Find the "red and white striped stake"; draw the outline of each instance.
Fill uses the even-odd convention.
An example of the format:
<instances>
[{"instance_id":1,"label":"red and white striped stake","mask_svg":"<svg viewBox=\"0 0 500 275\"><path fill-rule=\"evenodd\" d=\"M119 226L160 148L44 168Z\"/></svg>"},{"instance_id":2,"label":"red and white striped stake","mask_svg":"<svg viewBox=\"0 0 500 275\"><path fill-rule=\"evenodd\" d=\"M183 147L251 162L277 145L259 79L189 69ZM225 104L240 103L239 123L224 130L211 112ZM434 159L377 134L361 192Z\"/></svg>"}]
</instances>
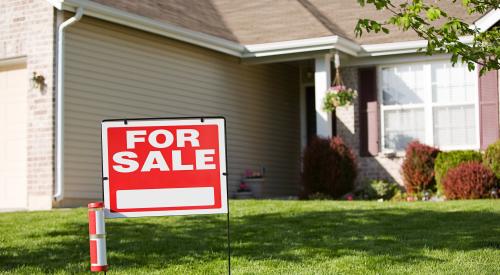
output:
<instances>
[{"instance_id":1,"label":"red and white striped stake","mask_svg":"<svg viewBox=\"0 0 500 275\"><path fill-rule=\"evenodd\" d=\"M100 202L96 202L88 204L89 228L90 248L91 268L90 268L92 272L96 272L107 271L108 267L106 257L106 238L104 216L104 203Z\"/></svg>"}]
</instances>

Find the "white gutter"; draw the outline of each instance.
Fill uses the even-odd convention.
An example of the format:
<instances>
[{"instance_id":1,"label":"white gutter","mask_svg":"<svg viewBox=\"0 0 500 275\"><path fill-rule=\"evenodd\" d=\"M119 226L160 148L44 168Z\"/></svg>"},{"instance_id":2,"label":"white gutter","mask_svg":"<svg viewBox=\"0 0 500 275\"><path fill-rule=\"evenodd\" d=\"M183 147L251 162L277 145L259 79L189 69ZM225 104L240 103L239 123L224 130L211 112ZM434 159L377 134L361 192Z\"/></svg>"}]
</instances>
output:
<instances>
[{"instance_id":1,"label":"white gutter","mask_svg":"<svg viewBox=\"0 0 500 275\"><path fill-rule=\"evenodd\" d=\"M410 53L414 53L421 49L425 49L427 45L427 40L416 40L414 41L409 41L388 43L374 44L369 44L361 45L361 51L357 53L357 57L375 56L392 55ZM466 36L464 37L460 37L459 40L464 43L470 44L473 40L473 36Z\"/></svg>"},{"instance_id":2,"label":"white gutter","mask_svg":"<svg viewBox=\"0 0 500 275\"><path fill-rule=\"evenodd\" d=\"M58 201L62 200L64 196L64 126L64 29L80 20L83 14L84 10L81 6L76 9L76 14L72 17L60 24L58 28L57 55L57 83L56 106L56 162L56 173L55 186L54 199Z\"/></svg>"},{"instance_id":3,"label":"white gutter","mask_svg":"<svg viewBox=\"0 0 500 275\"><path fill-rule=\"evenodd\" d=\"M327 36L324 37L277 42L257 44L245 45L245 51L242 55L243 58L254 57L262 57L287 54L306 52L337 49L351 55L356 55L360 48L357 44L339 36Z\"/></svg>"}]
</instances>

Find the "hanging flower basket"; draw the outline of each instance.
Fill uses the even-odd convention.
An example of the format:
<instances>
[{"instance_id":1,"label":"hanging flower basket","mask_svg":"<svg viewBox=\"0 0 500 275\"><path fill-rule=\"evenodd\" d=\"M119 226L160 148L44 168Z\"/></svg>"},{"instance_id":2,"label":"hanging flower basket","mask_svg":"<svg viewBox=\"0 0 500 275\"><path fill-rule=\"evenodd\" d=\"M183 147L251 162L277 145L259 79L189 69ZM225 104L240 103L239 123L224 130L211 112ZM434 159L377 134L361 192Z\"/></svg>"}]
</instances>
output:
<instances>
[{"instance_id":1,"label":"hanging flower basket","mask_svg":"<svg viewBox=\"0 0 500 275\"><path fill-rule=\"evenodd\" d=\"M323 109L328 112L332 112L336 110L337 107L346 106L352 104L357 95L357 91L353 89L346 87L343 83L340 73L340 69L338 66L336 69L336 73L334 81L333 86L328 89L325 96L323 104Z\"/></svg>"},{"instance_id":2,"label":"hanging flower basket","mask_svg":"<svg viewBox=\"0 0 500 275\"><path fill-rule=\"evenodd\" d=\"M338 85L336 86L332 86L327 92L325 96L323 104L323 108L325 111L332 112L338 107L350 105L352 104L357 95L357 91L342 85Z\"/></svg>"}]
</instances>

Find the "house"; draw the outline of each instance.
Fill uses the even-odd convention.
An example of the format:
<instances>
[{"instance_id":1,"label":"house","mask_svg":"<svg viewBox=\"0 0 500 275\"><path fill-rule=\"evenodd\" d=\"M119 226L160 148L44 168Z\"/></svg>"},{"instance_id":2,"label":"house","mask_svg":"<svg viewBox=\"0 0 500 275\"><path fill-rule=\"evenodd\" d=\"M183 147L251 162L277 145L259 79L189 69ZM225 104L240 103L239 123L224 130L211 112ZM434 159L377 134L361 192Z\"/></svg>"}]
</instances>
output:
<instances>
[{"instance_id":1,"label":"house","mask_svg":"<svg viewBox=\"0 0 500 275\"><path fill-rule=\"evenodd\" d=\"M266 169L264 192L270 197L298 194L301 150L311 135L331 136L333 132L343 138L359 156L361 179L384 178L400 181L399 170L401 151L409 140L415 139L445 149L482 149L499 137L499 119L498 72L491 72L481 78L460 65L452 67L446 55L424 56L416 50L426 44L413 34L392 29L389 35L370 34L357 38L352 31L359 17L384 18L384 14L367 7L361 9L355 1L312 0L242 1L217 0L197 1L152 0L148 1L102 0L4 0L0 5L0 149L0 208L39 209L78 205L101 198L100 120L114 118L223 115L227 118L230 192L235 192L244 169ZM332 55L339 53L343 79L347 85L358 90L359 96L354 105L338 109L334 119L321 109L321 103L332 76ZM497 23L500 15L498 10L479 16L467 15L458 5L443 2L449 13L465 17L468 22L486 29Z\"/></svg>"}]
</instances>

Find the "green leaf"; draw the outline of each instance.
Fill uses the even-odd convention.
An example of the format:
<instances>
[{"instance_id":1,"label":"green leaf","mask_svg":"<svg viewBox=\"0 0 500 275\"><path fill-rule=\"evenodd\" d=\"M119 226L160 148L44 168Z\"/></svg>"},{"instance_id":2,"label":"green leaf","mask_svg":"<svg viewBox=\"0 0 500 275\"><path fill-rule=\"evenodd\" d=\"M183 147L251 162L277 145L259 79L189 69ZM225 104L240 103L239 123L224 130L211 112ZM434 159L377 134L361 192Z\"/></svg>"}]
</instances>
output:
<instances>
[{"instance_id":1,"label":"green leaf","mask_svg":"<svg viewBox=\"0 0 500 275\"><path fill-rule=\"evenodd\" d=\"M441 16L441 10L437 8L433 7L431 7L427 10L426 15L427 17L430 21L434 21L440 18Z\"/></svg>"}]
</instances>

